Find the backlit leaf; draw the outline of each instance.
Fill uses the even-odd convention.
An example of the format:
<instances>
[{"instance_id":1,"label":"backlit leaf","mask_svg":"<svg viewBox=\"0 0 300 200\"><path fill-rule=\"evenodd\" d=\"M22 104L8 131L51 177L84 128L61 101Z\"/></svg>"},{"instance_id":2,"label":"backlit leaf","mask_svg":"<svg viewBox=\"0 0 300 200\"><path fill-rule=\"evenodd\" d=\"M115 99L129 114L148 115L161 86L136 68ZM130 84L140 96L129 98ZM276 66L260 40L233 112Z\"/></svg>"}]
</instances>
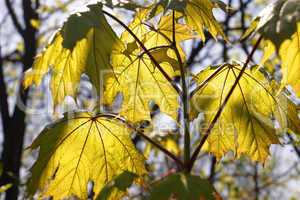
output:
<instances>
[{"instance_id":1,"label":"backlit leaf","mask_svg":"<svg viewBox=\"0 0 300 200\"><path fill-rule=\"evenodd\" d=\"M280 108L277 109L275 113L275 117L279 124L281 132L283 133L287 133L292 132L296 134L300 134L300 119L298 114L300 110L300 109L299 105L297 105L282 92L280 92L277 96L278 102L280 102Z\"/></svg>"},{"instance_id":2,"label":"backlit leaf","mask_svg":"<svg viewBox=\"0 0 300 200\"><path fill-rule=\"evenodd\" d=\"M28 183L28 191L29 195L33 195L39 189L42 197L52 196L54 200L72 196L74 195L82 199L87 199L87 185L89 181L93 181L96 196L104 186L116 176L125 171L127 171L141 175L145 173L144 162L143 156L138 153L133 144L130 138L130 132L124 124L122 124L115 119L110 119L101 115L94 117L88 113L83 112L74 114L69 119L67 115L64 118L42 132L29 148L34 149L39 148L39 155L37 160L31 169L32 175Z\"/></svg>"},{"instance_id":3,"label":"backlit leaf","mask_svg":"<svg viewBox=\"0 0 300 200\"><path fill-rule=\"evenodd\" d=\"M162 16L155 31L151 32L149 37L149 34L147 38L147 43L150 43L158 45L169 44L165 38L166 37L171 41L172 41L173 31L173 25L172 18L173 18L172 14L167 14L169 15ZM179 42L190 39L195 38L195 36L192 31L190 27L186 24L180 23L178 21L182 16L182 15L176 12L175 17L175 37L177 42ZM153 39L157 41L152 41L151 39L150 39L152 35ZM165 40L162 42L158 42L158 40Z\"/></svg>"},{"instance_id":4,"label":"backlit leaf","mask_svg":"<svg viewBox=\"0 0 300 200\"><path fill-rule=\"evenodd\" d=\"M279 0L274 3L270 5L260 13L260 15L253 21L251 26L245 34L245 37L253 32L258 31L263 37L265 41L264 54L262 61L263 64L267 59L269 59L275 52L280 59L282 68L283 78L282 82L282 86L286 86L288 84L292 86L296 92L299 97L300 95L300 77L299 73L300 67L300 22L300 2L297 0Z\"/></svg>"},{"instance_id":5,"label":"backlit leaf","mask_svg":"<svg viewBox=\"0 0 300 200\"><path fill-rule=\"evenodd\" d=\"M220 34L223 38L227 38L226 37L223 32L222 29L218 23L215 19L213 15L212 10L214 7L213 3L209 0L189 0L186 5L184 11L186 22L189 25L197 32L201 40L205 41L205 36L204 31L205 27L211 35L215 38Z\"/></svg>"},{"instance_id":6,"label":"backlit leaf","mask_svg":"<svg viewBox=\"0 0 300 200\"><path fill-rule=\"evenodd\" d=\"M300 21L297 25L297 31L292 35L290 39L285 40L281 45L281 46L279 50L279 55L281 59L282 65L283 83L284 85L288 84L292 86L298 96L300 96L300 72L299 74L300 68Z\"/></svg>"},{"instance_id":7,"label":"backlit leaf","mask_svg":"<svg viewBox=\"0 0 300 200\"><path fill-rule=\"evenodd\" d=\"M142 38L144 38L145 34L149 31L143 23L145 22L149 13L149 8L144 8L146 9L141 9L138 11L136 13L133 20L132 21L128 26L129 29L142 41L143 41ZM129 33L129 32L125 31L122 33L121 40L127 43L131 43L135 41L134 37Z\"/></svg>"},{"instance_id":8,"label":"backlit leaf","mask_svg":"<svg viewBox=\"0 0 300 200\"><path fill-rule=\"evenodd\" d=\"M148 32L145 37L145 46L150 49L162 46L166 46L163 48L159 48L152 51L152 54L155 53L156 57L160 63L164 61L170 63L173 68L177 70L179 66L176 54L174 50L170 47L173 41L173 29L172 14L168 14L167 16L162 16L158 24L158 27L151 26L151 31ZM186 56L185 53L180 45L183 41L195 38L195 36L192 31L192 30L188 25L184 24L178 22L178 20L181 16L181 14L177 13L175 15L175 38L177 46L176 46L179 52L182 61L186 60ZM158 53L161 53L158 58Z\"/></svg>"},{"instance_id":9,"label":"backlit leaf","mask_svg":"<svg viewBox=\"0 0 300 200\"><path fill-rule=\"evenodd\" d=\"M299 76L300 65L300 23L298 23L296 32L289 38L286 38L282 43L279 48L280 49L276 49L276 47L272 41L270 40L264 40L265 44L263 49L264 51L264 55L261 61L262 65L263 64L270 59L277 59L271 57L275 54L277 54L279 58L279 61L281 61L281 70L283 77L281 82L283 87L287 85L291 85L298 96L300 96L300 74Z\"/></svg>"},{"instance_id":10,"label":"backlit leaf","mask_svg":"<svg viewBox=\"0 0 300 200\"><path fill-rule=\"evenodd\" d=\"M173 30L172 13L161 17L157 25L158 26L146 22L146 16L148 15L150 8L139 10L134 19L129 26L134 34L144 43L145 47L151 50L152 54L155 54L156 58L158 62L168 62L176 69L178 69L178 63L176 55L174 51L171 47L172 43ZM194 38L195 36L189 26L185 25L187 24L178 23L178 19L183 15L177 13L175 23L175 33L177 45L177 49L178 49L182 60L185 60L185 54L180 45L180 42L190 39ZM122 33L121 38L123 42L131 45L135 43L134 38L129 34L130 33L126 31ZM138 48L135 44L135 49L129 48L131 49L129 52ZM160 56L159 53L163 53Z\"/></svg>"},{"instance_id":11,"label":"backlit leaf","mask_svg":"<svg viewBox=\"0 0 300 200\"><path fill-rule=\"evenodd\" d=\"M106 84L105 97L105 101L109 104L113 102L115 96L120 93L123 95L123 102L120 114L127 117L126 118L131 121L136 122L141 120L150 119L150 112L149 103L152 101L156 102L160 107L161 111L176 119L177 115L178 101L178 96L176 91L158 69L154 66L149 57L145 55L143 57L134 54L127 56L122 53L112 55L112 61L114 68L114 75L109 78ZM163 67L164 71L172 78L175 74L173 68L168 64L164 64Z\"/></svg>"},{"instance_id":12,"label":"backlit leaf","mask_svg":"<svg viewBox=\"0 0 300 200\"><path fill-rule=\"evenodd\" d=\"M277 102L267 87L269 83L259 71L246 70L239 83L232 94L216 124L206 142L204 146L204 150L214 153L219 160L227 151L233 151L238 157L244 154L248 155L254 160L264 162L269 153L269 145L279 143L271 116L274 113L278 106ZM192 101L195 109L199 112L204 112L205 116L205 121L204 130L206 130L228 93L240 71L240 66L224 66L222 70L211 80L200 89L197 92L193 97ZM208 69L199 73L197 81L200 84L206 80L215 70Z\"/></svg>"},{"instance_id":13,"label":"backlit leaf","mask_svg":"<svg viewBox=\"0 0 300 200\"><path fill-rule=\"evenodd\" d=\"M61 29L61 30L56 33L52 41L41 54L36 57L33 67L26 73L24 82L25 88L32 84L39 85L43 77L47 72L51 71L51 84L50 86L54 103L56 105L64 100L65 96L74 96L77 91L77 87L82 73L87 73L89 76L92 82L99 92L101 71L105 69L111 69L110 60L110 56L113 50L122 48L121 44L117 37L106 20L102 12L102 4L98 3L93 5L88 5L89 11L74 14L70 16Z\"/></svg>"},{"instance_id":14,"label":"backlit leaf","mask_svg":"<svg viewBox=\"0 0 300 200\"><path fill-rule=\"evenodd\" d=\"M167 114L175 119L177 118L178 100L178 95L176 91L162 73L155 65L146 53L138 44L130 34L130 33L126 31L121 34L121 40L127 45L125 51L114 52L111 57L114 74L107 80L105 90L104 99L105 103L110 104L113 102L116 95L121 93L123 97L123 101L120 114L133 122L150 119L150 112L149 103L153 101L158 104L162 112ZM144 44L148 49L162 45L166 45L170 44L166 39L157 32L149 30L143 23L145 15L146 17L149 10L145 9L137 13L137 14L130 25L132 31ZM176 66L171 66L177 61L173 54L169 54L168 48L157 48L149 50L151 54L161 66L164 71L172 79L175 75L175 70Z\"/></svg>"},{"instance_id":15,"label":"backlit leaf","mask_svg":"<svg viewBox=\"0 0 300 200\"><path fill-rule=\"evenodd\" d=\"M189 0L185 1L175 0L161 0L152 8L156 11L151 11L157 13L157 10L161 11L163 9L159 9L161 6L166 11L169 9L174 10L183 14L187 25L191 27L195 31L197 32L201 40L205 41L205 37L204 30L207 29L210 34L215 38L220 34L225 40L226 38L222 30L222 29L216 20L213 14L212 9L216 7L225 7L224 3L221 4L220 2L208 0Z\"/></svg>"}]
</instances>

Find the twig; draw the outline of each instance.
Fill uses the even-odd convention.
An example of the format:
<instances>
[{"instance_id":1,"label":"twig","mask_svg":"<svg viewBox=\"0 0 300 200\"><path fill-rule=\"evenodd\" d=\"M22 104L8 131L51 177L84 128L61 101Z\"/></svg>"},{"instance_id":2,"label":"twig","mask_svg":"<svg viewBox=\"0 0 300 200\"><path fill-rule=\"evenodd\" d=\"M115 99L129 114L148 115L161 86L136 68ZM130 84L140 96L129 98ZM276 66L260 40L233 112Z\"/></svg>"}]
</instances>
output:
<instances>
[{"instance_id":1,"label":"twig","mask_svg":"<svg viewBox=\"0 0 300 200\"><path fill-rule=\"evenodd\" d=\"M0 109L2 117L3 128L6 129L9 123L8 120L10 119L9 112L8 107L9 109L8 102L8 95L6 91L6 87L4 79L3 64L3 60L1 52L1 45L0 47Z\"/></svg>"},{"instance_id":2,"label":"twig","mask_svg":"<svg viewBox=\"0 0 300 200\"><path fill-rule=\"evenodd\" d=\"M183 113L184 133L184 160L185 170L188 171L187 168L190 158L190 143L189 122L189 105L188 88L186 80L187 73L182 61L178 50L176 44L176 29L175 16L175 12L173 9L172 16L172 47L175 52L179 65L180 69L181 81L182 89L181 98L183 106Z\"/></svg>"},{"instance_id":3,"label":"twig","mask_svg":"<svg viewBox=\"0 0 300 200\"><path fill-rule=\"evenodd\" d=\"M299 159L300 159L300 149L294 144L294 140L292 136L288 133L287 134L287 135L292 144L293 147Z\"/></svg>"},{"instance_id":4,"label":"twig","mask_svg":"<svg viewBox=\"0 0 300 200\"><path fill-rule=\"evenodd\" d=\"M212 156L211 161L210 172L209 179L209 180L212 184L214 181L215 175L215 171L216 161L217 161L215 156Z\"/></svg>"},{"instance_id":5,"label":"twig","mask_svg":"<svg viewBox=\"0 0 300 200\"><path fill-rule=\"evenodd\" d=\"M254 168L254 173L253 177L254 183L255 196L255 200L258 200L259 199L259 195L260 191L258 180L259 176L258 171L258 167L257 163L255 163Z\"/></svg>"},{"instance_id":6,"label":"twig","mask_svg":"<svg viewBox=\"0 0 300 200\"><path fill-rule=\"evenodd\" d=\"M25 33L18 19L17 18L16 14L12 6L10 1L9 0L5 0L5 3L9 13L12 19L12 21L16 29L20 34L20 35L24 36Z\"/></svg>"}]
</instances>

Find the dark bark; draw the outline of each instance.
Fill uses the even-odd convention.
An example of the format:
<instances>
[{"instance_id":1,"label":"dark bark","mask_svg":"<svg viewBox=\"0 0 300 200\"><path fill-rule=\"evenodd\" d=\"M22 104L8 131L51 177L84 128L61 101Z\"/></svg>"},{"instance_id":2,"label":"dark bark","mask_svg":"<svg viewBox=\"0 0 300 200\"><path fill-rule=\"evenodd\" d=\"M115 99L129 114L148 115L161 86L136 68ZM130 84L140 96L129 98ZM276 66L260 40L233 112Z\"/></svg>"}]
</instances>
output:
<instances>
[{"instance_id":1,"label":"dark bark","mask_svg":"<svg viewBox=\"0 0 300 200\"><path fill-rule=\"evenodd\" d=\"M296 145L293 136L292 138L292 134L291 136L288 132L287 135L294 150L299 159L300 159L300 148Z\"/></svg>"},{"instance_id":2,"label":"dark bark","mask_svg":"<svg viewBox=\"0 0 300 200\"><path fill-rule=\"evenodd\" d=\"M255 200L258 200L259 198L260 190L259 183L259 179L258 181L259 177L258 170L258 166L257 162L254 166L254 173L253 177L254 181L254 186Z\"/></svg>"},{"instance_id":3,"label":"dark bark","mask_svg":"<svg viewBox=\"0 0 300 200\"><path fill-rule=\"evenodd\" d=\"M13 115L9 117L8 108L7 95L5 91L5 86L2 67L1 68L0 78L1 100L1 109L4 132L4 136L2 158L3 168L4 172L1 178L1 184L12 183L14 184L6 193L6 200L17 200L19 193L19 172L21 165L24 137L26 128L25 119L26 115L25 110L28 92L21 89L18 93L17 105L16 106ZM32 66L37 47L36 36L36 29L31 25L30 21L34 19L38 20L38 15L36 11L36 5L34 8L30 0L22 0L23 16L25 27L23 30L20 26L17 18L12 9L14 7L7 1L7 6L16 29L22 37L24 45L24 52L21 60L23 67L23 72Z\"/></svg>"},{"instance_id":4,"label":"dark bark","mask_svg":"<svg viewBox=\"0 0 300 200\"><path fill-rule=\"evenodd\" d=\"M211 160L211 164L210 169L209 179L211 183L215 183L214 182L216 171L215 172L216 168L217 161L215 156L212 156Z\"/></svg>"}]
</instances>

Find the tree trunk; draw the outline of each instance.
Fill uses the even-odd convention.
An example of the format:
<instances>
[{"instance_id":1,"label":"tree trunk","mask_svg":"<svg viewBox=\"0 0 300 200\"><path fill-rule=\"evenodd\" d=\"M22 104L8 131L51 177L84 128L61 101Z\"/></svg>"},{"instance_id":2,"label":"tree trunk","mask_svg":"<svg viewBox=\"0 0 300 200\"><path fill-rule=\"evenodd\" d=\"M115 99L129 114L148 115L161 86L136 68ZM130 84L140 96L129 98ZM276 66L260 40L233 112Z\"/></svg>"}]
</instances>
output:
<instances>
[{"instance_id":1,"label":"tree trunk","mask_svg":"<svg viewBox=\"0 0 300 200\"><path fill-rule=\"evenodd\" d=\"M28 96L28 91L23 91L21 86L18 95L17 103L13 115L9 117L8 109L7 94L5 91L5 86L2 67L1 66L0 78L0 82L1 98L0 98L4 137L3 146L2 158L3 166L3 174L1 178L1 184L13 183L13 185L10 189L6 191L5 200L17 200L19 193L19 173L21 165L23 146L24 138L26 127L25 120L26 114L25 112L27 96ZM22 6L23 8L23 17L25 26L24 30L19 31L23 39L24 47L24 53L21 60L23 67L23 72L32 66L36 52L37 48L36 34L36 30L31 24L31 20L38 20L38 15L36 11L38 6L37 2L34 9L33 4L30 0L23 0Z\"/></svg>"}]
</instances>

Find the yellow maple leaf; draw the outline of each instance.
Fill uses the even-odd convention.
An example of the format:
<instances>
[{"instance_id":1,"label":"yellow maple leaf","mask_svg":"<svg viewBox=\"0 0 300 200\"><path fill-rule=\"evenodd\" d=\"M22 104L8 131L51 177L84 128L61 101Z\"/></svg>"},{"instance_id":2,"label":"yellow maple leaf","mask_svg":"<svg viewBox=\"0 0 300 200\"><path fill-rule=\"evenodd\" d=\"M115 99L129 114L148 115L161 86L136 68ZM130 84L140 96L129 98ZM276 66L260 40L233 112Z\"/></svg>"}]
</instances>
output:
<instances>
[{"instance_id":1,"label":"yellow maple leaf","mask_svg":"<svg viewBox=\"0 0 300 200\"><path fill-rule=\"evenodd\" d=\"M243 154L249 155L253 160L264 162L269 153L269 148L271 144L278 144L279 142L274 125L270 117L275 111L278 105L271 92L267 90L268 83L259 71L246 70L239 83L232 94L216 124L203 147L206 151L214 153L219 160L226 152L232 150L238 158ZM199 112L204 112L205 116L205 120L204 129L206 130L233 84L241 70L241 66L226 66L206 84L196 92L192 99L193 107ZM216 70L207 69L197 75L197 80L200 84Z\"/></svg>"},{"instance_id":2,"label":"yellow maple leaf","mask_svg":"<svg viewBox=\"0 0 300 200\"><path fill-rule=\"evenodd\" d=\"M167 14L169 15L162 16L159 21L157 27L152 26L152 30L155 30L148 33L147 38L146 45L149 44L149 48L153 47L153 44L157 45L155 46L169 44L170 46L170 41L172 41L173 33L173 18L172 14ZM179 23L178 21L182 16L182 14L178 12L175 12L175 30L174 28L175 34L176 42L180 42L194 38L195 38L195 36L192 31L192 30L187 24Z\"/></svg>"},{"instance_id":3,"label":"yellow maple leaf","mask_svg":"<svg viewBox=\"0 0 300 200\"><path fill-rule=\"evenodd\" d=\"M39 155L37 160L31 170L32 175L28 183L28 191L29 195L33 195L38 189L42 198L52 196L54 200L59 199L66 198L74 195L81 199L87 199L87 185L89 181L93 181L96 196L104 186L107 183L115 177L125 171L133 172L138 175L146 174L144 166L144 158L135 148L130 137L130 131L126 126L115 119L108 118L103 115L93 116L88 113L82 112L78 113L73 113L71 119L66 116L51 127L46 128L37 138L30 147L30 149L35 149L39 148Z\"/></svg>"},{"instance_id":4,"label":"yellow maple leaf","mask_svg":"<svg viewBox=\"0 0 300 200\"><path fill-rule=\"evenodd\" d=\"M32 84L39 85L43 77L47 72L51 71L51 84L50 86L54 103L56 105L63 101L66 96L74 96L77 91L77 87L82 73L87 73L99 93L100 91L100 82L101 70L107 69L111 69L110 60L110 56L113 50L122 48L120 41L107 22L102 12L102 4L98 3L99 4L89 5L89 11L78 14L72 14L64 24L61 30L57 32L51 42L41 54L36 57L33 67L25 73L24 85L27 87Z\"/></svg>"},{"instance_id":5,"label":"yellow maple leaf","mask_svg":"<svg viewBox=\"0 0 300 200\"><path fill-rule=\"evenodd\" d=\"M141 120L150 119L150 111L149 104L152 100L159 105L161 111L169 115L175 119L177 118L178 100L178 96L177 91L173 88L171 84L153 62L144 50L132 36L128 31L124 31L121 36L121 40L127 45L124 51L115 52L112 54L111 61L114 73L107 81L105 87L104 100L106 104L110 104L113 102L116 95L121 93L123 96L123 100L120 114L132 122L136 122ZM150 29L143 23L150 9L141 9L136 15L132 22L128 26L131 30L149 51L158 64L159 63L166 74L172 79L176 74L174 69L178 68L178 63L177 58L172 49L166 45L170 45L170 41L160 34L161 27L166 27L166 21L164 16L158 24L159 31ZM187 39L190 37L186 36L181 36L182 39ZM182 25L178 25L179 30L183 29ZM163 30L170 29L169 25ZM167 32L167 37L169 37L171 33ZM166 47L158 48L164 45ZM169 19L169 15L165 17Z\"/></svg>"},{"instance_id":6,"label":"yellow maple leaf","mask_svg":"<svg viewBox=\"0 0 300 200\"><path fill-rule=\"evenodd\" d=\"M269 6L260 13L254 20L251 24L249 29L244 34L243 38L247 37L254 32L259 32L262 36L264 40L264 48L263 46L264 55L261 62L264 63L269 59L275 58L271 56L276 54L281 63L283 76L282 81L282 87L285 87L287 85L291 85L294 89L297 95L300 96L300 77L299 73L300 59L300 22L299 24L300 16L300 2L297 0L278 0Z\"/></svg>"},{"instance_id":7,"label":"yellow maple leaf","mask_svg":"<svg viewBox=\"0 0 300 200\"><path fill-rule=\"evenodd\" d=\"M291 85L298 96L300 96L300 77L299 73L300 67L300 23L298 23L296 32L289 38L287 38L282 42L278 48L275 46L274 42L268 39L264 39L264 45L263 47L264 55L261 60L261 65L265 64L269 60L275 60L277 64L281 64L281 71L283 76L281 81L282 87L289 85ZM277 57L272 57L273 55L277 55Z\"/></svg>"},{"instance_id":8,"label":"yellow maple leaf","mask_svg":"<svg viewBox=\"0 0 300 200\"><path fill-rule=\"evenodd\" d=\"M283 83L284 85L288 84L292 86L298 96L300 96L300 72L299 74L300 68L300 23L298 23L297 26L297 31L292 35L290 39L285 40L281 45L280 49L279 50L279 55L281 59L282 65Z\"/></svg>"},{"instance_id":9,"label":"yellow maple leaf","mask_svg":"<svg viewBox=\"0 0 300 200\"><path fill-rule=\"evenodd\" d=\"M127 56L122 53L112 55L112 61L114 68L114 76L112 76L107 80L104 98L105 102L109 104L113 102L116 95L120 93L123 95L123 101L120 114L133 122L150 119L150 112L149 103L152 101L156 102L160 107L161 111L176 119L177 115L178 103L178 95L176 91L163 75L153 64L147 55L141 56L138 54L132 54ZM163 63L162 65L165 72L172 78L175 74L173 68L168 63Z\"/></svg>"},{"instance_id":10,"label":"yellow maple leaf","mask_svg":"<svg viewBox=\"0 0 300 200\"><path fill-rule=\"evenodd\" d=\"M172 44L173 28L172 14L169 14L160 18L157 25L151 24L147 21L149 13L152 7L142 9L136 14L134 19L128 26L133 33L143 42L145 47L150 50L153 56L159 63L166 62L170 63L174 68L174 69L178 69L178 63L176 54L171 47ZM175 34L177 45L178 50L182 60L185 61L186 57L184 52L180 45L180 42L190 39L195 38L195 36L189 26L185 24L178 23L178 19L182 17L182 14L176 12L175 30ZM128 31L124 31L121 36L122 41L127 44L127 49L130 53L135 50L139 51L140 50L136 42L132 36Z\"/></svg>"},{"instance_id":11,"label":"yellow maple leaf","mask_svg":"<svg viewBox=\"0 0 300 200\"><path fill-rule=\"evenodd\" d=\"M163 11L167 12L170 9L176 11L176 14L181 13L185 19L187 25L197 32L201 40L205 41L204 29L207 29L210 34L215 38L220 35L226 40L226 36L225 36L221 27L216 20L212 12L213 8L220 8L227 11L226 6L223 2L214 1L210 0L189 0L185 1L169 0L162 0L158 2L160 3L156 3L151 7L152 9L151 13L157 15ZM172 19L171 22L172 24Z\"/></svg>"},{"instance_id":12,"label":"yellow maple leaf","mask_svg":"<svg viewBox=\"0 0 300 200\"><path fill-rule=\"evenodd\" d=\"M276 98L279 103L280 101L280 107L278 107L275 113L274 112L275 117L279 124L279 129L281 133L287 133L292 132L296 134L300 134L300 119L298 115L300 108L300 107L293 102L287 97L285 93L281 91L277 94Z\"/></svg>"},{"instance_id":13,"label":"yellow maple leaf","mask_svg":"<svg viewBox=\"0 0 300 200\"><path fill-rule=\"evenodd\" d=\"M152 52L152 53L159 62L159 63L163 62L167 62L171 64L175 70L179 69L179 65L177 56L174 50L171 46L173 41L173 18L172 14L170 14L161 17L156 28L152 25L150 30L145 36L145 46L149 49L155 48ZM174 31L176 43L176 47L179 53L181 60L184 61L186 60L186 56L184 51L180 45L183 41L195 38L195 36L192 31L192 30L188 25L177 22L183 16L177 12L175 14L175 27Z\"/></svg>"},{"instance_id":14,"label":"yellow maple leaf","mask_svg":"<svg viewBox=\"0 0 300 200\"><path fill-rule=\"evenodd\" d=\"M147 19L148 13L149 15L150 8L145 8L143 9L139 9L141 10L137 11L132 21L128 26L129 29L140 39L144 38L145 34L149 31L145 25L144 23ZM131 43L135 41L134 37L127 31L124 31L121 36L121 40L127 43Z\"/></svg>"},{"instance_id":15,"label":"yellow maple leaf","mask_svg":"<svg viewBox=\"0 0 300 200\"><path fill-rule=\"evenodd\" d=\"M222 36L225 40L227 38L224 34L222 29L218 23L215 19L213 15L212 10L214 8L214 4L209 0L189 0L191 1L187 1L184 11L186 22L189 26L190 26L198 33L201 40L205 41L205 36L204 31L205 27L211 35L215 38L216 38L218 34Z\"/></svg>"}]
</instances>

